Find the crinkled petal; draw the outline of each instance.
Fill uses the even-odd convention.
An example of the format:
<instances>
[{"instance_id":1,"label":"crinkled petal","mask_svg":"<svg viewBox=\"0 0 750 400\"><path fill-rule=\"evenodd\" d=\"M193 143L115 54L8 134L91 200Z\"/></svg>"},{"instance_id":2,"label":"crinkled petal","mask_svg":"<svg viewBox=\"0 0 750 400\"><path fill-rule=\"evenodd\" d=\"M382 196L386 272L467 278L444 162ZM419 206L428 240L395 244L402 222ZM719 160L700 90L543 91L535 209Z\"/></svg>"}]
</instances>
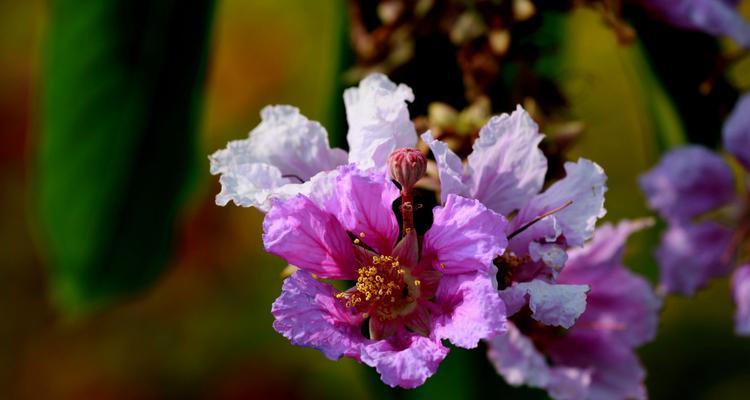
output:
<instances>
[{"instance_id":1,"label":"crinkled petal","mask_svg":"<svg viewBox=\"0 0 750 400\"><path fill-rule=\"evenodd\" d=\"M742 96L735 106L732 112L725 122L723 130L723 141L725 149L732 154L743 164L746 169L750 170L750 92Z\"/></svg>"},{"instance_id":2,"label":"crinkled petal","mask_svg":"<svg viewBox=\"0 0 750 400\"><path fill-rule=\"evenodd\" d=\"M406 333L390 337L388 340L379 340L362 347L361 361L375 368L380 375L383 382L392 387L398 386L409 389L422 385L426 379L435 373L439 365L448 353L449 349L442 345L440 341L416 334Z\"/></svg>"},{"instance_id":3,"label":"crinkled petal","mask_svg":"<svg viewBox=\"0 0 750 400\"><path fill-rule=\"evenodd\" d=\"M326 203L327 209L333 214L337 216L345 229L360 237L362 241L383 254L389 254L393 248L399 233L399 226L395 215L392 210L392 204L399 195L399 189L383 174L358 170L351 165L340 168L332 196Z\"/></svg>"},{"instance_id":4,"label":"crinkled petal","mask_svg":"<svg viewBox=\"0 0 750 400\"><path fill-rule=\"evenodd\" d=\"M444 313L435 318L434 334L439 338L450 340L454 345L465 348L475 348L480 340L491 338L506 331L505 306L498 294L497 287L494 276L484 273L447 275L442 277L434 300Z\"/></svg>"},{"instance_id":5,"label":"crinkled petal","mask_svg":"<svg viewBox=\"0 0 750 400\"><path fill-rule=\"evenodd\" d=\"M677 293L685 295L691 295L698 289L704 286L710 279L725 275L728 271L729 263L731 259L728 247L732 236L731 230L711 221L707 221L700 224L672 224L663 235L661 244L656 253L656 257L659 262L661 275L660 284L667 293Z\"/></svg>"},{"instance_id":6,"label":"crinkled petal","mask_svg":"<svg viewBox=\"0 0 750 400\"><path fill-rule=\"evenodd\" d=\"M506 306L507 316L513 315L528 303L532 313L532 318L546 325L551 325L569 328L573 325L586 308L586 295L589 290L589 285L552 284L538 279L529 282L517 283L499 292Z\"/></svg>"},{"instance_id":7,"label":"crinkled petal","mask_svg":"<svg viewBox=\"0 0 750 400\"><path fill-rule=\"evenodd\" d=\"M549 343L547 348L548 354L556 365L560 365L591 371L591 380L587 399L598 400L623 399L643 399L647 398L644 382L645 373L635 353L626 345L610 337L590 332L575 332L567 335L556 341Z\"/></svg>"},{"instance_id":8,"label":"crinkled petal","mask_svg":"<svg viewBox=\"0 0 750 400\"><path fill-rule=\"evenodd\" d=\"M750 47L750 25L737 10L737 1L731 0L644 0L645 5L659 14L668 22L681 28L700 31L717 36L728 36L744 48Z\"/></svg>"},{"instance_id":9,"label":"crinkled petal","mask_svg":"<svg viewBox=\"0 0 750 400\"><path fill-rule=\"evenodd\" d=\"M521 333L515 325L508 323L508 333L504 335L499 335L488 341L488 357L498 373L503 376L507 383L514 386L526 385L539 388L547 389L552 398L562 400L585 399L590 379L589 371L563 367L550 367L543 354L536 349L532 341Z\"/></svg>"},{"instance_id":10,"label":"crinkled petal","mask_svg":"<svg viewBox=\"0 0 750 400\"><path fill-rule=\"evenodd\" d=\"M330 149L326 131L321 125L304 117L297 108L290 106L267 106L261 112L261 123L251 131L248 139L229 142L226 148L215 152L210 156L211 174L220 174L227 179L222 179L222 197L216 201L224 204L231 200L239 205L261 207L268 204L268 199L274 195L273 189L282 187L287 184L303 183L319 172L330 170L346 162L347 153L340 149ZM274 179L262 175L270 170ZM251 165L265 165L261 169ZM282 179L276 176L281 175Z\"/></svg>"},{"instance_id":11,"label":"crinkled petal","mask_svg":"<svg viewBox=\"0 0 750 400\"><path fill-rule=\"evenodd\" d=\"M423 244L423 258L430 261L437 270L446 274L470 273L480 271L488 272L495 268L492 263L494 258L503 253L507 243L507 239L504 233L507 221L503 216L488 209L476 200L465 198L451 194L447 198L444 206L433 209L434 218L433 225L425 234Z\"/></svg>"},{"instance_id":12,"label":"crinkled petal","mask_svg":"<svg viewBox=\"0 0 750 400\"><path fill-rule=\"evenodd\" d=\"M479 137L474 143L472 152L468 158L468 174L471 180L471 197L479 200L489 208L499 213L506 215L521 208L524 204L541 190L547 169L547 160L538 145L544 137L540 133L537 125L520 105L513 113L494 117L480 130Z\"/></svg>"},{"instance_id":13,"label":"crinkled petal","mask_svg":"<svg viewBox=\"0 0 750 400\"><path fill-rule=\"evenodd\" d=\"M272 313L275 319L273 326L275 330L291 341L294 345L314 348L320 350L328 359L335 360L345 355L359 360L360 347L366 340L360 332L361 317L353 314L334 298L335 290L331 285L315 280L310 274L304 271L299 270L285 280L282 289L282 293L272 306Z\"/></svg>"},{"instance_id":14,"label":"crinkled petal","mask_svg":"<svg viewBox=\"0 0 750 400\"><path fill-rule=\"evenodd\" d=\"M569 162L565 163L566 177L550 186L545 192L534 197L522 208L517 217L513 219L509 232L515 230L527 223L544 214L564 206L564 208L538 222L512 239L511 248L523 255L523 250L531 241L543 239L549 241L549 235L558 230L564 237L567 245L574 246L580 246L593 235L596 221L607 213L604 207L604 194L607 190L606 183L607 178L602 168L594 162L584 159L580 159L575 163Z\"/></svg>"},{"instance_id":15,"label":"crinkled petal","mask_svg":"<svg viewBox=\"0 0 750 400\"><path fill-rule=\"evenodd\" d=\"M732 293L736 305L735 322L735 330L738 335L746 336L750 336L750 264L745 264L737 269L734 273L732 279Z\"/></svg>"},{"instance_id":16,"label":"crinkled petal","mask_svg":"<svg viewBox=\"0 0 750 400\"><path fill-rule=\"evenodd\" d=\"M265 212L271 207L271 200L277 189L284 187L289 187L289 179L283 178L280 171L276 167L266 164L253 163L234 166L231 170L222 174L220 181L222 188L215 200L217 205L224 206L232 200L237 206L248 207L255 207Z\"/></svg>"},{"instance_id":17,"label":"crinkled petal","mask_svg":"<svg viewBox=\"0 0 750 400\"><path fill-rule=\"evenodd\" d=\"M466 176L464 172L464 168L459 157L443 142L433 138L432 134L429 131L422 134L421 138L430 148L437 164L440 184L441 203L445 204L448 194L454 194L468 197L468 187L465 182Z\"/></svg>"},{"instance_id":18,"label":"crinkled petal","mask_svg":"<svg viewBox=\"0 0 750 400\"><path fill-rule=\"evenodd\" d=\"M372 74L361 81L358 87L350 88L344 92L344 100L349 128L347 138L350 150L349 157L349 162L358 164L362 169L377 168L385 168L388 157L395 149L415 146L417 139L416 131L409 117L407 103L414 100L413 92L409 87L403 84L397 85L391 81L383 74Z\"/></svg>"},{"instance_id":19,"label":"crinkled petal","mask_svg":"<svg viewBox=\"0 0 750 400\"><path fill-rule=\"evenodd\" d=\"M263 240L266 251L283 258L288 262L306 271L328 279L340 279L355 280L357 275L354 257L353 245L344 228L334 216L324 211L310 199L302 195L284 201L277 201L266 216L263 225Z\"/></svg>"},{"instance_id":20,"label":"crinkled petal","mask_svg":"<svg viewBox=\"0 0 750 400\"><path fill-rule=\"evenodd\" d=\"M657 211L666 219L678 221L684 221L705 212L710 211L731 201L735 195L733 175L728 165L720 156L703 147L697 146L688 146L679 149L673 150L665 154L657 165L639 179L640 186L646 197L650 207Z\"/></svg>"}]
</instances>

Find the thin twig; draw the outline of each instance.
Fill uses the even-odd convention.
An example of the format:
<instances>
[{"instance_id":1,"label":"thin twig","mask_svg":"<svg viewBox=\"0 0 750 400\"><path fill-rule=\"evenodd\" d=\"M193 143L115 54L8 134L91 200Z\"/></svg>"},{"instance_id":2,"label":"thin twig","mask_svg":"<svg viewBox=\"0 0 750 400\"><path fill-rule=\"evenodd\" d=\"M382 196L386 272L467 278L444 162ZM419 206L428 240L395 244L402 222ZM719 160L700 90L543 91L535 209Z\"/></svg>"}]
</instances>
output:
<instances>
[{"instance_id":1,"label":"thin twig","mask_svg":"<svg viewBox=\"0 0 750 400\"><path fill-rule=\"evenodd\" d=\"M530 227L544 218L560 211L571 205L573 202L572 200L568 200L565 204L554 209L544 213L540 215L523 225L509 235L508 234L508 239L511 239L524 231Z\"/></svg>"}]
</instances>

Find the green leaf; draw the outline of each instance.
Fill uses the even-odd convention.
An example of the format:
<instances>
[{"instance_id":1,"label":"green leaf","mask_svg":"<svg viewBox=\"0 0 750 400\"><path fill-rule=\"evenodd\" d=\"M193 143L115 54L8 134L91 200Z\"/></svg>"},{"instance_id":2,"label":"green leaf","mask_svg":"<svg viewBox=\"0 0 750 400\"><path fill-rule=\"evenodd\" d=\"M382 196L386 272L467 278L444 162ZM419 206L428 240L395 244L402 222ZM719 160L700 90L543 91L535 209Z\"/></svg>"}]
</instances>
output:
<instances>
[{"instance_id":1,"label":"green leaf","mask_svg":"<svg viewBox=\"0 0 750 400\"><path fill-rule=\"evenodd\" d=\"M213 0L201 0L187 3L174 0L58 0L51 3L51 24L46 45L41 116L42 126L36 175L36 192L42 238L46 246L53 299L66 311L77 313L100 307L120 297L137 293L156 279L170 255L176 215L195 170L196 125L198 121Z\"/></svg>"}]
</instances>

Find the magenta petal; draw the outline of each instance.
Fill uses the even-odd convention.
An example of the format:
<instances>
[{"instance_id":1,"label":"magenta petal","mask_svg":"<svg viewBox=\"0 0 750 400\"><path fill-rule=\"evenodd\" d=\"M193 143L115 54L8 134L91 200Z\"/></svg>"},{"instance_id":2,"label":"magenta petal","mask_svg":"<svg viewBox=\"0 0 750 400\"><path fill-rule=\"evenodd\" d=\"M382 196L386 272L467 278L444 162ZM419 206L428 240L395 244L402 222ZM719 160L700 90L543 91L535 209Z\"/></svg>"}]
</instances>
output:
<instances>
[{"instance_id":1,"label":"magenta petal","mask_svg":"<svg viewBox=\"0 0 750 400\"><path fill-rule=\"evenodd\" d=\"M379 340L362 347L361 361L376 369L381 376L382 381L392 387L398 386L408 389L420 386L431 376L435 373L439 365L450 351L437 340L411 333L403 333L384 340Z\"/></svg>"},{"instance_id":2,"label":"magenta petal","mask_svg":"<svg viewBox=\"0 0 750 400\"><path fill-rule=\"evenodd\" d=\"M553 284L538 279L530 282L516 283L509 287L498 292L507 307L507 315L513 315L528 303L532 313L532 318L547 325L561 326L565 328L570 328L586 308L586 294L589 290L589 285L577 285Z\"/></svg>"},{"instance_id":3,"label":"magenta petal","mask_svg":"<svg viewBox=\"0 0 750 400\"><path fill-rule=\"evenodd\" d=\"M746 169L750 170L750 92L741 97L735 106L734 109L727 119L723 129L723 141L725 149L736 157L738 161L743 164Z\"/></svg>"},{"instance_id":4,"label":"magenta petal","mask_svg":"<svg viewBox=\"0 0 750 400\"><path fill-rule=\"evenodd\" d=\"M499 297L494 277L484 273L447 275L442 277L436 295L435 301L445 314L435 317L435 326L433 332L438 338L450 340L454 345L465 348L475 348L480 340L491 338L506 331L505 305Z\"/></svg>"},{"instance_id":5,"label":"magenta petal","mask_svg":"<svg viewBox=\"0 0 750 400\"><path fill-rule=\"evenodd\" d=\"M274 329L288 339L295 345L315 348L324 353L327 358L335 360L344 355L357 359L359 358L360 347L366 340L360 332L361 317L353 314L334 298L335 290L331 285L315 280L310 274L304 271L298 271L285 280L282 289L282 293L272 306L272 313L275 318L273 325Z\"/></svg>"},{"instance_id":6,"label":"magenta petal","mask_svg":"<svg viewBox=\"0 0 750 400\"><path fill-rule=\"evenodd\" d=\"M587 399L598 400L621 399L646 399L646 391L643 382L645 373L635 353L626 345L612 338L592 333L572 333L549 345L549 354L555 364L582 369L590 370L592 374Z\"/></svg>"},{"instance_id":7,"label":"magenta petal","mask_svg":"<svg viewBox=\"0 0 750 400\"><path fill-rule=\"evenodd\" d=\"M345 230L334 216L322 210L308 198L301 194L286 201L277 201L266 216L263 225L263 241L268 252L283 258L288 262L306 271L328 279L356 279L357 275L354 259L353 245Z\"/></svg>"},{"instance_id":8,"label":"magenta petal","mask_svg":"<svg viewBox=\"0 0 750 400\"><path fill-rule=\"evenodd\" d=\"M716 223L710 221L699 224L672 224L663 235L661 244L655 253L660 265L661 276L660 283L668 293L678 293L686 295L691 295L698 289L704 286L710 279L725 275L728 271L728 266L731 259L728 249L732 234L730 230Z\"/></svg>"},{"instance_id":9,"label":"magenta petal","mask_svg":"<svg viewBox=\"0 0 750 400\"><path fill-rule=\"evenodd\" d=\"M400 195L397 187L382 173L360 171L352 165L340 168L332 198L327 203L327 208L338 217L345 229L360 237L362 241L382 254L389 254L392 250L399 233L398 223L392 209L392 203Z\"/></svg>"},{"instance_id":10,"label":"magenta petal","mask_svg":"<svg viewBox=\"0 0 750 400\"><path fill-rule=\"evenodd\" d=\"M552 215L537 223L514 238L511 248L519 254L525 254L524 247L532 241L542 239L551 240L549 236L557 231L564 236L567 244L571 246L580 246L593 235L596 221L607 213L604 207L604 194L607 190L606 183L607 178L602 168L594 162L584 159L580 159L575 163L569 162L565 163L566 177L555 183L544 192L534 197L524 206L513 220L509 229L514 230L542 215L570 203L570 204Z\"/></svg>"},{"instance_id":11,"label":"magenta petal","mask_svg":"<svg viewBox=\"0 0 750 400\"><path fill-rule=\"evenodd\" d=\"M667 219L679 221L684 221L700 214L717 208L731 201L735 195L734 178L731 170L724 160L718 155L705 148L698 146L688 146L679 149L673 150L664 155L657 165L639 179L640 186L647 198L649 205Z\"/></svg>"},{"instance_id":12,"label":"magenta petal","mask_svg":"<svg viewBox=\"0 0 750 400\"><path fill-rule=\"evenodd\" d=\"M493 259L502 253L507 245L507 240L504 232L508 221L503 216L488 209L478 201L450 194L443 207L437 207L433 210L434 218L433 225L424 236L423 249L423 258L430 260L438 271L447 274L456 274L480 271L488 272L494 268Z\"/></svg>"},{"instance_id":13,"label":"magenta petal","mask_svg":"<svg viewBox=\"0 0 750 400\"><path fill-rule=\"evenodd\" d=\"M732 293L737 308L735 316L735 330L738 335L746 336L750 336L750 264L745 264L737 269L734 273L732 279Z\"/></svg>"}]
</instances>

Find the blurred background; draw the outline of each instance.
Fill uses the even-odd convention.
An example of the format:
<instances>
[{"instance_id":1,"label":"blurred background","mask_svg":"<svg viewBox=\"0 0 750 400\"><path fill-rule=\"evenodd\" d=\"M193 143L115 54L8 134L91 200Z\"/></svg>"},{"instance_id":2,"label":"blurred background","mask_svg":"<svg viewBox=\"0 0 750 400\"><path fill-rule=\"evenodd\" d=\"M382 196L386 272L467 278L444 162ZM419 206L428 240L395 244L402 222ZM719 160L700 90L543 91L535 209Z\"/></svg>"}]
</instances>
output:
<instances>
[{"instance_id":1,"label":"blurred background","mask_svg":"<svg viewBox=\"0 0 750 400\"><path fill-rule=\"evenodd\" d=\"M545 150L557 161L585 156L604 166L609 178L606 221L650 215L635 181L668 148L688 142L718 145L722 122L739 93L750 88L750 57L721 65L721 56L739 52L730 41L668 27L635 5L613 20L602 7L514 0L512 25L488 17L483 6L461 1L434 14L405 14L399 1L364 2L283 0L112 1L31 0L0 3L0 268L0 398L33 399L454 398L546 398L542 391L508 388L492 370L482 350L471 352L456 349L425 386L413 391L387 390L369 370L348 359L332 363L316 350L295 347L271 329L270 305L279 293L283 261L263 253L259 211L213 205L219 179L209 175L207 155L246 134L259 122L259 111L265 104L292 104L328 128L333 144L346 145L342 91L370 71L383 71L413 87L417 98L411 109L419 127L440 128L446 136L471 134L489 114L511 111L518 102L531 110L549 137ZM652 399L745 399L750 391L750 340L734 336L727 280L717 280L693 298L667 298L658 339L640 350ZM631 238L626 264L655 282L659 274L651 254L658 241L660 226ZM743 1L740 10L750 17L750 2ZM419 7L436 7L431 1L419 1Z\"/></svg>"}]
</instances>

